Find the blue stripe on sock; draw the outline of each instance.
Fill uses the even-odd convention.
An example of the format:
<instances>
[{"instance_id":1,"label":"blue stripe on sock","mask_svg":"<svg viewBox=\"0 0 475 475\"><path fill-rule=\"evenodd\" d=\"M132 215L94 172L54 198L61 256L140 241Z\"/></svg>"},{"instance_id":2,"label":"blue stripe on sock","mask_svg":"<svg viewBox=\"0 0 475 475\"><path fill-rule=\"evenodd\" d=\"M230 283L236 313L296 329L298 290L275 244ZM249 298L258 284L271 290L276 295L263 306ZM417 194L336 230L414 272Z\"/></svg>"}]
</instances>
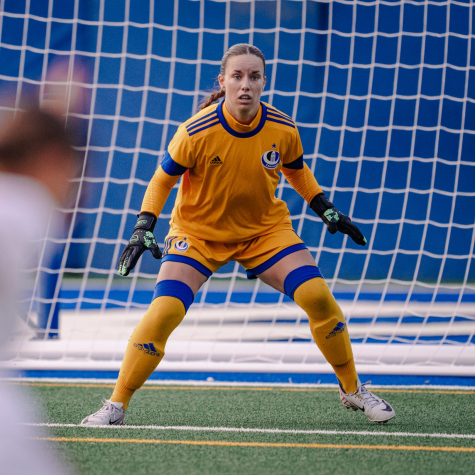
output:
<instances>
[{"instance_id":1,"label":"blue stripe on sock","mask_svg":"<svg viewBox=\"0 0 475 475\"><path fill-rule=\"evenodd\" d=\"M163 296L170 296L179 299L183 304L185 308L185 312L187 312L194 299L194 294L190 287L186 284L180 281L174 280L164 280L157 283L155 287L154 295L152 300L158 297Z\"/></svg>"},{"instance_id":2,"label":"blue stripe on sock","mask_svg":"<svg viewBox=\"0 0 475 475\"><path fill-rule=\"evenodd\" d=\"M293 270L287 276L284 281L284 293L288 296L293 300L294 294L297 288L305 282L314 278L319 277L324 278L320 270L317 266L307 265Z\"/></svg>"}]
</instances>

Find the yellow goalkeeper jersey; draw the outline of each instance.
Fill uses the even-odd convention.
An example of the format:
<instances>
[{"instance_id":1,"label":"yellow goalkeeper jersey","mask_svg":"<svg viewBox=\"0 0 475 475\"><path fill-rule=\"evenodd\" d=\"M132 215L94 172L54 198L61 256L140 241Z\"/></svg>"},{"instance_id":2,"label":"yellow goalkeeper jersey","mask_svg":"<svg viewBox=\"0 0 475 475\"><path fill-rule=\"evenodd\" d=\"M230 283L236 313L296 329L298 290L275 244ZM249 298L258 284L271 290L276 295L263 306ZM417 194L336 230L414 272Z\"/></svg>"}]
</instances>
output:
<instances>
[{"instance_id":1,"label":"yellow goalkeeper jersey","mask_svg":"<svg viewBox=\"0 0 475 475\"><path fill-rule=\"evenodd\" d=\"M297 128L291 118L268 104L261 102L258 114L250 125L242 125L231 116L223 102L205 108L180 126L169 145L161 166L164 172L172 176L183 175L170 222L171 228L205 240L232 243L243 241L271 232L275 228L287 227L292 228L289 211L285 202L275 197L282 167L293 169L303 169L303 149Z\"/></svg>"}]
</instances>

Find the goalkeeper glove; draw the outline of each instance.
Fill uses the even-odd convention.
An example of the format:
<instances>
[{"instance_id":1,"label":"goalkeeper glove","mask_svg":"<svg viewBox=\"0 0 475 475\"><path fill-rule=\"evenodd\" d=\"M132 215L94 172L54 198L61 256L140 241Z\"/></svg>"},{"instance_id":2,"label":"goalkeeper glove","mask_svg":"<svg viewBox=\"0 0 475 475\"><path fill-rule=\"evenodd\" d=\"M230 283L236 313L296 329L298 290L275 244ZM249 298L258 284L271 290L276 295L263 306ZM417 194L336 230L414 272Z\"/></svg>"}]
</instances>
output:
<instances>
[{"instance_id":1,"label":"goalkeeper glove","mask_svg":"<svg viewBox=\"0 0 475 475\"><path fill-rule=\"evenodd\" d=\"M310 204L310 208L320 217L327 226L330 233L334 235L337 231L349 235L354 242L365 247L367 240L356 225L352 223L350 218L337 210L333 204L324 193L320 193L313 198Z\"/></svg>"},{"instance_id":2,"label":"goalkeeper glove","mask_svg":"<svg viewBox=\"0 0 475 475\"><path fill-rule=\"evenodd\" d=\"M123 252L119 260L118 269L120 275L127 276L137 263L141 255L148 249L150 250L154 258L159 259L163 256L154 237L153 232L157 219L153 214L146 212L141 212L138 216L137 222L134 228L134 232Z\"/></svg>"}]
</instances>

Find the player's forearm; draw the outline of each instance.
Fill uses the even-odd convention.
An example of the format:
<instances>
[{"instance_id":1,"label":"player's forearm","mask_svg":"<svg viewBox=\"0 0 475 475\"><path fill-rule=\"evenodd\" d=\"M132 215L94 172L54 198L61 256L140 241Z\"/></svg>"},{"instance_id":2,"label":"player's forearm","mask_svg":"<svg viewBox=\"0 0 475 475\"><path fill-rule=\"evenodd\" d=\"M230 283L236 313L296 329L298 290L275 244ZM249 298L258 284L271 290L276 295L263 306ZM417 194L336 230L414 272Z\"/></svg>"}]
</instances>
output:
<instances>
[{"instance_id":1,"label":"player's forearm","mask_svg":"<svg viewBox=\"0 0 475 475\"><path fill-rule=\"evenodd\" d=\"M308 202L309 204L316 195L323 192L316 179L306 164L304 162L303 169L292 169L283 167L282 172L285 177L292 187Z\"/></svg>"},{"instance_id":2,"label":"player's forearm","mask_svg":"<svg viewBox=\"0 0 475 475\"><path fill-rule=\"evenodd\" d=\"M180 175L176 175L172 176L163 171L162 167L160 166L155 173L148 186L141 207L141 212L147 212L151 213L157 217L159 216L174 185L178 182Z\"/></svg>"}]
</instances>

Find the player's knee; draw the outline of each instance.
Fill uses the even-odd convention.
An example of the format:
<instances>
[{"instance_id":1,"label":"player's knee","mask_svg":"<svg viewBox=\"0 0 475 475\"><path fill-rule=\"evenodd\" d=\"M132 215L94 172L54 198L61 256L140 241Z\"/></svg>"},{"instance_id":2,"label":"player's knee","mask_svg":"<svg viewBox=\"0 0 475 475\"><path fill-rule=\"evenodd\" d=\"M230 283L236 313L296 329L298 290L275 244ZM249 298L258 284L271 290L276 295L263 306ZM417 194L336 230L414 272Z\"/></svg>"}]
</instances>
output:
<instances>
[{"instance_id":1,"label":"player's knee","mask_svg":"<svg viewBox=\"0 0 475 475\"><path fill-rule=\"evenodd\" d=\"M284 293L288 296L293 300L295 300L295 293L301 286L309 281L313 280L317 278L324 278L317 266L310 265L306 265L297 268L290 272L286 277L284 281Z\"/></svg>"},{"instance_id":2,"label":"player's knee","mask_svg":"<svg viewBox=\"0 0 475 475\"><path fill-rule=\"evenodd\" d=\"M155 346L160 347L160 354L163 355L166 342L169 336L182 321L189 307L193 301L194 295L190 287L182 282L173 280L165 280L157 283L151 305L134 332L141 338L145 337L149 341L153 342Z\"/></svg>"},{"instance_id":3,"label":"player's knee","mask_svg":"<svg viewBox=\"0 0 475 475\"><path fill-rule=\"evenodd\" d=\"M153 297L153 301L159 297L172 297L178 299L183 305L186 314L194 299L194 294L192 290L188 285L183 282L176 280L163 280L156 284L154 293Z\"/></svg>"},{"instance_id":4,"label":"player's knee","mask_svg":"<svg viewBox=\"0 0 475 475\"><path fill-rule=\"evenodd\" d=\"M290 296L308 315L310 321L335 320L342 321L344 318L340 308L334 298L317 266L303 266L291 272L284 281L284 287L286 294Z\"/></svg>"}]
</instances>

